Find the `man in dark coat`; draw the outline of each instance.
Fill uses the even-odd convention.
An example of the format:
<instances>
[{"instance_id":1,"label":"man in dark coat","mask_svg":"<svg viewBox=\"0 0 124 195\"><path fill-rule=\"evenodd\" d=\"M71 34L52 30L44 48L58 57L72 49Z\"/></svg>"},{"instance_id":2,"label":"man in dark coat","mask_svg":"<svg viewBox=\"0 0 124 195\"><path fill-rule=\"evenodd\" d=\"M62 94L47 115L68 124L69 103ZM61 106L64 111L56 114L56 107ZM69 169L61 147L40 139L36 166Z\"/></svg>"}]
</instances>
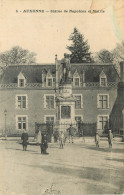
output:
<instances>
[{"instance_id":1,"label":"man in dark coat","mask_svg":"<svg viewBox=\"0 0 124 195\"><path fill-rule=\"evenodd\" d=\"M22 134L21 138L23 147L23 151L26 151L28 142L28 134L25 129L24 132Z\"/></svg>"},{"instance_id":2,"label":"man in dark coat","mask_svg":"<svg viewBox=\"0 0 124 195\"><path fill-rule=\"evenodd\" d=\"M68 129L67 129L69 136L69 144L70 142L70 138L73 144L73 137L76 131L76 130L72 125L72 123Z\"/></svg>"},{"instance_id":3,"label":"man in dark coat","mask_svg":"<svg viewBox=\"0 0 124 195\"><path fill-rule=\"evenodd\" d=\"M41 146L41 154L48 154L46 150L47 150L48 146L47 135L46 134L42 134L41 143L40 148Z\"/></svg>"}]
</instances>

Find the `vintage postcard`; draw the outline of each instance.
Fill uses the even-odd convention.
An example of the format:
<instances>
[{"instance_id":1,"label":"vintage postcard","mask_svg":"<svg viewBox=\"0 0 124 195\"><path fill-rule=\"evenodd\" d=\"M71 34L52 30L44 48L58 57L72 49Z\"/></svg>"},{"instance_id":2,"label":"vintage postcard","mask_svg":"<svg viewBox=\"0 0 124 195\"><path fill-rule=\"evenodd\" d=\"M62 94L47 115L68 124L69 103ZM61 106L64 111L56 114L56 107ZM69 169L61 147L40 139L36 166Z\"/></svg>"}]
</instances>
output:
<instances>
[{"instance_id":1,"label":"vintage postcard","mask_svg":"<svg viewBox=\"0 0 124 195\"><path fill-rule=\"evenodd\" d=\"M124 0L118 0L35 0L0 0L0 195L72 195L95 194L124 194Z\"/></svg>"}]
</instances>

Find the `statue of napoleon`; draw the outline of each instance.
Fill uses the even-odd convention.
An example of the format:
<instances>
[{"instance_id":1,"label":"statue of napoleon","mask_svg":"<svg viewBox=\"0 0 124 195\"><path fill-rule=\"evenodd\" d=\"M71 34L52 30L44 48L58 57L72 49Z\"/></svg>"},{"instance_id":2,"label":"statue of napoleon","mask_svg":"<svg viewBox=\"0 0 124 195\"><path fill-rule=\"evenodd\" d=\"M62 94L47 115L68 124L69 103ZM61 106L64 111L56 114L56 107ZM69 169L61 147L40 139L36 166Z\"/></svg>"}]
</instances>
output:
<instances>
[{"instance_id":1,"label":"statue of napoleon","mask_svg":"<svg viewBox=\"0 0 124 195\"><path fill-rule=\"evenodd\" d=\"M67 81L70 77L71 79L70 71L71 73L71 68L70 59L70 55L65 53L64 52L64 57L61 62L63 66L63 77L64 81Z\"/></svg>"}]
</instances>

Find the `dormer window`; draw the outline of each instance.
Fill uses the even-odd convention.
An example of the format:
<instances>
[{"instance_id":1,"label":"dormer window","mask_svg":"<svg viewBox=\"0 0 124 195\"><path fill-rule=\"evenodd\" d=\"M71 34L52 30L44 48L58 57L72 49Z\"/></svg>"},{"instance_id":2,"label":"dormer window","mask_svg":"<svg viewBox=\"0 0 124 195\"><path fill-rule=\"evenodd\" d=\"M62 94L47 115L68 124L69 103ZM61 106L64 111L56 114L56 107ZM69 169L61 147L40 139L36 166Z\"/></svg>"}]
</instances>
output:
<instances>
[{"instance_id":1,"label":"dormer window","mask_svg":"<svg viewBox=\"0 0 124 195\"><path fill-rule=\"evenodd\" d=\"M52 87L53 85L53 78L51 73L49 69L46 76L46 83L47 87Z\"/></svg>"},{"instance_id":2,"label":"dormer window","mask_svg":"<svg viewBox=\"0 0 124 195\"><path fill-rule=\"evenodd\" d=\"M52 87L52 78L48 78L47 81L48 87Z\"/></svg>"},{"instance_id":3,"label":"dormer window","mask_svg":"<svg viewBox=\"0 0 124 195\"><path fill-rule=\"evenodd\" d=\"M20 72L20 74L18 76L18 87L22 88L25 87L26 80L23 74Z\"/></svg>"},{"instance_id":4,"label":"dormer window","mask_svg":"<svg viewBox=\"0 0 124 195\"><path fill-rule=\"evenodd\" d=\"M19 79L19 87L24 87L24 79Z\"/></svg>"},{"instance_id":5,"label":"dormer window","mask_svg":"<svg viewBox=\"0 0 124 195\"><path fill-rule=\"evenodd\" d=\"M100 75L100 86L104 87L107 86L107 78L104 72L103 73L103 69Z\"/></svg>"},{"instance_id":6,"label":"dormer window","mask_svg":"<svg viewBox=\"0 0 124 195\"><path fill-rule=\"evenodd\" d=\"M74 84L75 86L79 86L79 78L75 78L74 81L75 83Z\"/></svg>"},{"instance_id":7,"label":"dormer window","mask_svg":"<svg viewBox=\"0 0 124 195\"><path fill-rule=\"evenodd\" d=\"M77 71L78 70L76 70L73 76L73 84L75 87L79 87L80 85L80 77Z\"/></svg>"},{"instance_id":8,"label":"dormer window","mask_svg":"<svg viewBox=\"0 0 124 195\"><path fill-rule=\"evenodd\" d=\"M106 78L101 78L101 86L106 86Z\"/></svg>"}]
</instances>

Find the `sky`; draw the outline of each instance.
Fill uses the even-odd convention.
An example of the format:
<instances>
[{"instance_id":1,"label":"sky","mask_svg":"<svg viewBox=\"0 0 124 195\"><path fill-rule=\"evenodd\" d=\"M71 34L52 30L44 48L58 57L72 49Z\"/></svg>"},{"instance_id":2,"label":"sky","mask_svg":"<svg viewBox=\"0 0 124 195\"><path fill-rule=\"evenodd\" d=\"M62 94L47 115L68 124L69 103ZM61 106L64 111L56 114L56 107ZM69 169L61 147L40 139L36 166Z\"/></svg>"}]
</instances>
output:
<instances>
[{"instance_id":1,"label":"sky","mask_svg":"<svg viewBox=\"0 0 124 195\"><path fill-rule=\"evenodd\" d=\"M74 27L77 27L78 29L84 36L90 46L90 52L95 53L102 49L106 49L111 50L116 47L116 44L121 42L123 38L122 32L124 25L124 21L118 22L118 18L122 18L122 11L118 10L123 1L120 0L121 4L115 4L116 0L103 0L101 5L98 2L98 0L62 0L64 1L56 0L12 0L10 1L6 0L2 0L0 3L0 52L5 52L3 51L9 50L14 46L19 46L37 54L37 63L54 63L55 55L56 54L58 55L58 59L62 58L64 53L69 53L65 46L72 44L68 40L69 36L73 31ZM44 13L24 13L24 10L44 10ZM102 10L102 13L89 13L88 10ZM72 13L68 10L79 10L87 13ZM58 10L63 11L60 13L51 13L50 9L51 10ZM68 11L65 14L64 10Z\"/></svg>"}]
</instances>

